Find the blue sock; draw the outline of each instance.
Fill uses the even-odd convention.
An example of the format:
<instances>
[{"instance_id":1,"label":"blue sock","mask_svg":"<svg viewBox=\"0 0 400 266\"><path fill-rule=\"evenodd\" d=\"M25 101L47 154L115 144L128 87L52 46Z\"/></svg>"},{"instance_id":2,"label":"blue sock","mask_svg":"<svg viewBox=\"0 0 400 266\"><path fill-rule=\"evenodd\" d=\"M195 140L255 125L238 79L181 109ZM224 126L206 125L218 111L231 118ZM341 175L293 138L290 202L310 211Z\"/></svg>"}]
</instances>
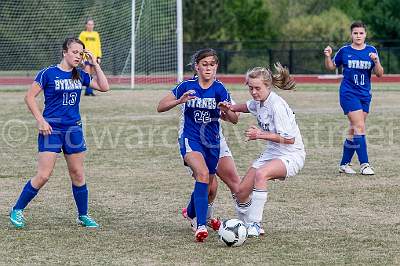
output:
<instances>
[{"instance_id":1,"label":"blue sock","mask_svg":"<svg viewBox=\"0 0 400 266\"><path fill-rule=\"evenodd\" d=\"M206 221L208 206L208 184L199 182L196 181L194 191L194 198L195 208L197 219L197 224L198 226L202 225L206 225Z\"/></svg>"},{"instance_id":2,"label":"blue sock","mask_svg":"<svg viewBox=\"0 0 400 266\"><path fill-rule=\"evenodd\" d=\"M366 140L365 135L354 135L353 142L355 145L356 150L360 164L367 163L369 162L368 157Z\"/></svg>"},{"instance_id":3,"label":"blue sock","mask_svg":"<svg viewBox=\"0 0 400 266\"><path fill-rule=\"evenodd\" d=\"M340 165L344 165L350 163L353 156L355 152L356 151L354 142L352 140L346 139L343 145L343 154L342 159Z\"/></svg>"},{"instance_id":4,"label":"blue sock","mask_svg":"<svg viewBox=\"0 0 400 266\"><path fill-rule=\"evenodd\" d=\"M196 217L195 205L194 198L194 191L191 195L191 198L189 203L187 207L187 213L188 217L194 219L192 218Z\"/></svg>"},{"instance_id":5,"label":"blue sock","mask_svg":"<svg viewBox=\"0 0 400 266\"><path fill-rule=\"evenodd\" d=\"M37 194L39 190L39 189L34 188L31 184L31 180L29 180L24 187L13 209L16 210L22 209L23 210L28 204Z\"/></svg>"},{"instance_id":6,"label":"blue sock","mask_svg":"<svg viewBox=\"0 0 400 266\"><path fill-rule=\"evenodd\" d=\"M74 198L77 206L79 216L80 215L87 215L88 211L88 190L86 184L82 186L79 187L72 184L72 189Z\"/></svg>"},{"instance_id":7,"label":"blue sock","mask_svg":"<svg viewBox=\"0 0 400 266\"><path fill-rule=\"evenodd\" d=\"M86 87L85 92L85 94L92 94L93 93L93 89L89 87Z\"/></svg>"}]
</instances>

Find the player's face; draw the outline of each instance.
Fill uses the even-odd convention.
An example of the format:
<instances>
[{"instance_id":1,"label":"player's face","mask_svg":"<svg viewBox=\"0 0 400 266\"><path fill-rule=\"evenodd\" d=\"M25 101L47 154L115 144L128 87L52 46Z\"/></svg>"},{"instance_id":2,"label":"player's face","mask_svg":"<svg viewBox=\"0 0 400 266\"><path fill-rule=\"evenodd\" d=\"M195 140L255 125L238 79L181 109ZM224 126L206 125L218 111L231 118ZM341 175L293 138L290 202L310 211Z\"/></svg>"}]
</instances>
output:
<instances>
[{"instance_id":1,"label":"player's face","mask_svg":"<svg viewBox=\"0 0 400 266\"><path fill-rule=\"evenodd\" d=\"M85 27L86 25L86 30L89 31L93 31L94 29L94 21L90 20L86 23Z\"/></svg>"},{"instance_id":2,"label":"player's face","mask_svg":"<svg viewBox=\"0 0 400 266\"><path fill-rule=\"evenodd\" d=\"M266 100L270 92L270 90L263 82L261 78L249 78L247 82L247 85L250 93L254 100L258 101L262 101Z\"/></svg>"},{"instance_id":3,"label":"player's face","mask_svg":"<svg viewBox=\"0 0 400 266\"><path fill-rule=\"evenodd\" d=\"M81 44L77 43L73 43L69 46L67 51L64 51L64 59L67 64L72 67L76 67L82 62L83 54L83 47Z\"/></svg>"},{"instance_id":4,"label":"player's face","mask_svg":"<svg viewBox=\"0 0 400 266\"><path fill-rule=\"evenodd\" d=\"M352 42L357 45L363 45L365 42L366 37L366 33L365 28L361 27L357 27L353 28L353 29L351 33L352 41Z\"/></svg>"},{"instance_id":5,"label":"player's face","mask_svg":"<svg viewBox=\"0 0 400 266\"><path fill-rule=\"evenodd\" d=\"M197 74L198 74L200 79L207 81L214 79L216 75L216 71L218 67L218 65L213 55L202 59L196 64L196 68Z\"/></svg>"}]
</instances>

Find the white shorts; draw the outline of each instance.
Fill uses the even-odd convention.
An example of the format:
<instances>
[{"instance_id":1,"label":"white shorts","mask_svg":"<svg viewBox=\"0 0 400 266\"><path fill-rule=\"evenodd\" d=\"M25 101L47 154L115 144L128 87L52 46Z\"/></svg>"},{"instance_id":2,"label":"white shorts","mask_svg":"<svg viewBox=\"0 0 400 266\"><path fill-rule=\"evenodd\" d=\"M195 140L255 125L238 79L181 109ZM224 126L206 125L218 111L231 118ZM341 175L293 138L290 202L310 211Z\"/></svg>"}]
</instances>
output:
<instances>
[{"instance_id":1,"label":"white shorts","mask_svg":"<svg viewBox=\"0 0 400 266\"><path fill-rule=\"evenodd\" d=\"M252 167L256 169L260 168L261 167L267 162L273 159L280 159L284 164L286 168L286 177L292 177L294 176L303 168L305 160L305 153L296 153L278 156L274 156L270 154L266 153L263 153L258 159L253 162Z\"/></svg>"},{"instance_id":2,"label":"white shorts","mask_svg":"<svg viewBox=\"0 0 400 266\"><path fill-rule=\"evenodd\" d=\"M232 157L231 151L230 150L228 146L224 137L220 139L220 149L219 158L228 157Z\"/></svg>"}]
</instances>

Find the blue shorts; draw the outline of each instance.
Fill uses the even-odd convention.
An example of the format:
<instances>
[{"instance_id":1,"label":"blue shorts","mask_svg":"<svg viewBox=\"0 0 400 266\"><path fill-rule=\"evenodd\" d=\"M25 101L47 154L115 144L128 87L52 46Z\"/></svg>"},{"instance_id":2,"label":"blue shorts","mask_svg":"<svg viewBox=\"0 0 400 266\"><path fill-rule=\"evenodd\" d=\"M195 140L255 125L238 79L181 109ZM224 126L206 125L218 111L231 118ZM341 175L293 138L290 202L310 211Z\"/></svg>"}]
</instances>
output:
<instances>
[{"instance_id":1,"label":"blue shorts","mask_svg":"<svg viewBox=\"0 0 400 266\"><path fill-rule=\"evenodd\" d=\"M220 150L220 149L219 145L213 145L213 147L208 147L204 146L201 142L191 140L187 138L181 137L183 138L179 138L179 142L180 150L182 158L189 152L196 151L196 152L200 152L203 156L205 160L206 164L208 168L209 174L216 174L216 170L219 158Z\"/></svg>"},{"instance_id":2,"label":"blue shorts","mask_svg":"<svg viewBox=\"0 0 400 266\"><path fill-rule=\"evenodd\" d=\"M359 110L363 110L364 112L369 113L369 109L371 100L371 97L359 97L351 93L340 93L339 100L340 100L340 104L342 108L345 115L346 115L350 112Z\"/></svg>"},{"instance_id":3,"label":"blue shorts","mask_svg":"<svg viewBox=\"0 0 400 266\"><path fill-rule=\"evenodd\" d=\"M73 154L82 152L87 150L82 128L81 126L72 126L64 130L56 129L53 128L52 134L45 136L41 134L38 135L38 152L51 152L60 153L62 150L64 154Z\"/></svg>"}]
</instances>

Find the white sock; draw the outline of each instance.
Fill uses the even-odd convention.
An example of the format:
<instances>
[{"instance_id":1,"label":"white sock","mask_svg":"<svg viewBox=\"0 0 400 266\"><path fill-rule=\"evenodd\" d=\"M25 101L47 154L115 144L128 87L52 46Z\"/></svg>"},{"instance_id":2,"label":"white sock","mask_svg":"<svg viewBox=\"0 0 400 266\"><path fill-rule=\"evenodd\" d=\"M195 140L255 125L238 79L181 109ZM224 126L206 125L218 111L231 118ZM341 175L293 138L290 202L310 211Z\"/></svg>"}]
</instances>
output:
<instances>
[{"instance_id":1,"label":"white sock","mask_svg":"<svg viewBox=\"0 0 400 266\"><path fill-rule=\"evenodd\" d=\"M237 213L238 219L244 222L245 224L248 223L248 212L250 207L252 203L252 202L251 198L248 202L242 203L236 202L235 207Z\"/></svg>"},{"instance_id":2,"label":"white sock","mask_svg":"<svg viewBox=\"0 0 400 266\"><path fill-rule=\"evenodd\" d=\"M214 207L213 202L212 202L208 204L207 215L207 220L208 220L214 217Z\"/></svg>"},{"instance_id":3,"label":"white sock","mask_svg":"<svg viewBox=\"0 0 400 266\"><path fill-rule=\"evenodd\" d=\"M254 189L253 192L252 203L250 207L249 208L248 214L249 222L252 223L256 222L257 223L261 223L263 214L264 206L267 200L268 194L268 192L264 190L260 190Z\"/></svg>"}]
</instances>

